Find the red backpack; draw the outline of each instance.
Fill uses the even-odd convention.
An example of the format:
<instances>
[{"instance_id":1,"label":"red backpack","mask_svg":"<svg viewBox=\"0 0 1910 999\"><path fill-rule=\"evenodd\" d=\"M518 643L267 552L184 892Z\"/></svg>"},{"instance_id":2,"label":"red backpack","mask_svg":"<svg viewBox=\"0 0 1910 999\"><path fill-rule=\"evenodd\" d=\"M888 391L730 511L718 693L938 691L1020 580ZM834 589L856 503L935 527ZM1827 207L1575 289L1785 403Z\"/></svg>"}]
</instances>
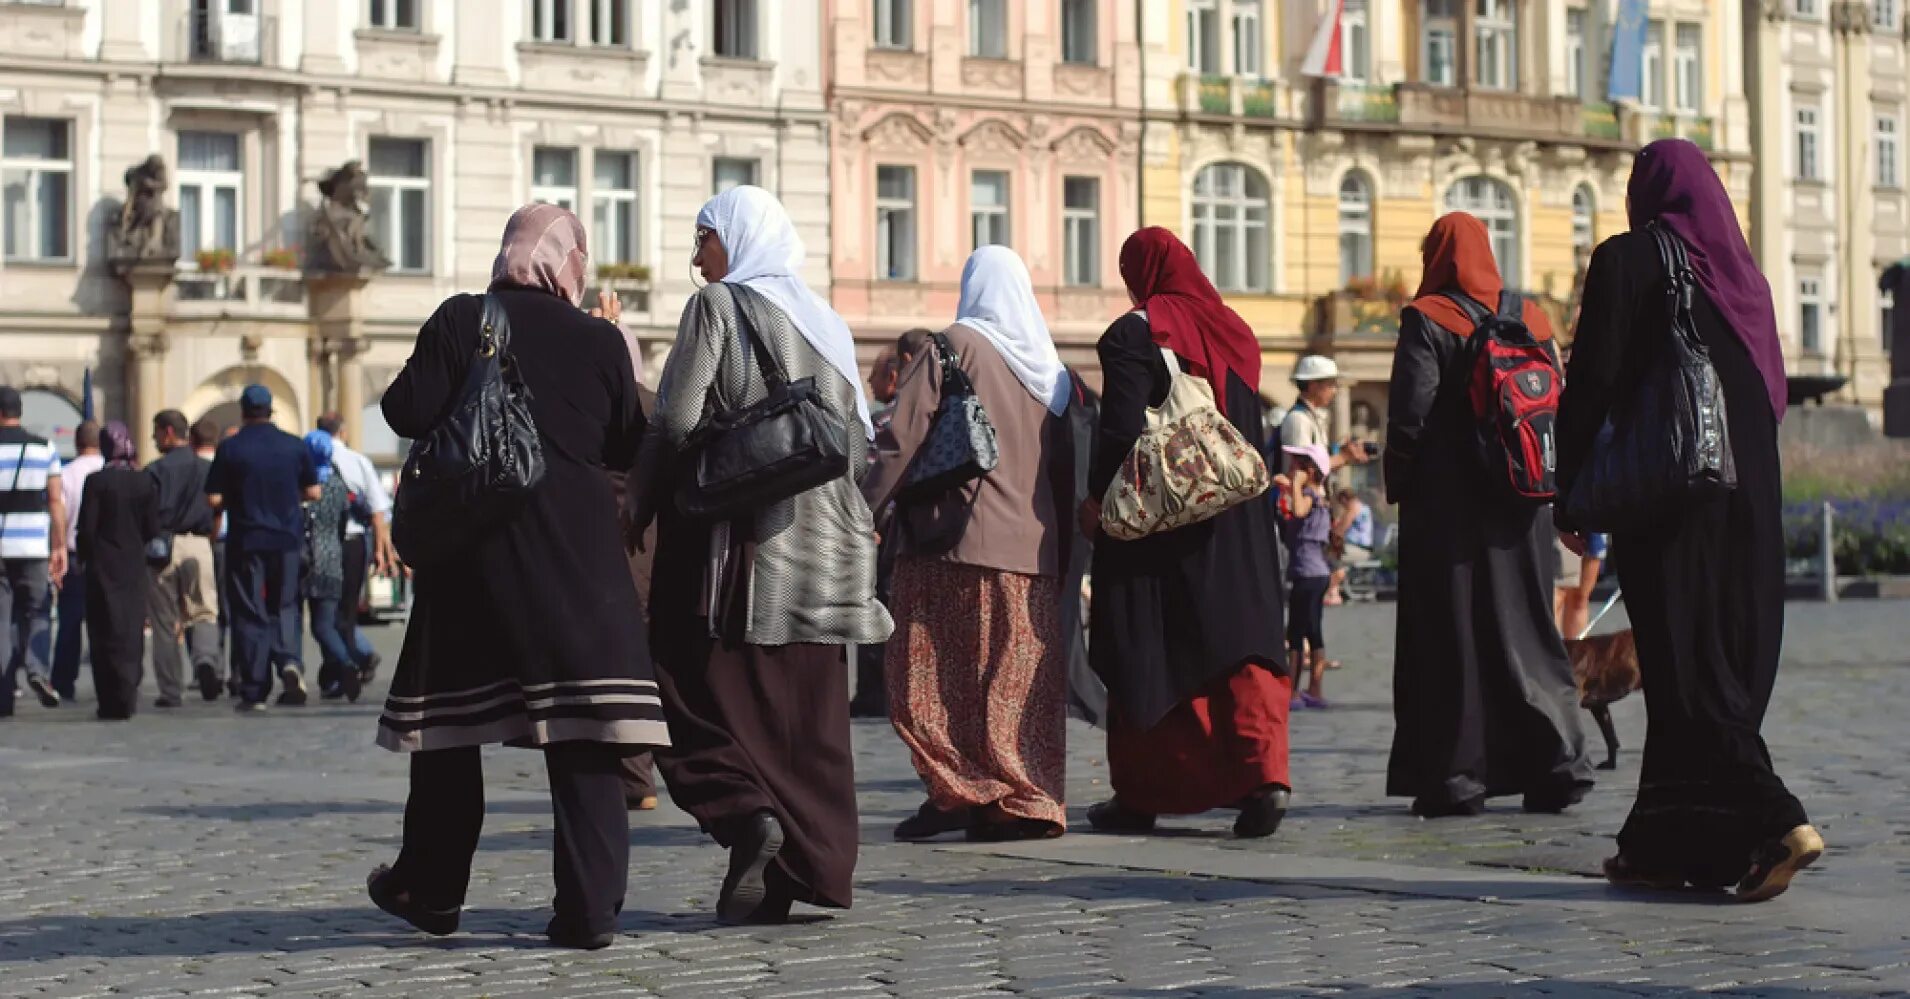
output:
<instances>
[{"instance_id":1,"label":"red backpack","mask_svg":"<svg viewBox=\"0 0 1910 999\"><path fill-rule=\"evenodd\" d=\"M1524 298L1515 292L1502 292L1496 314L1461 292L1446 295L1476 324L1468 343L1472 371L1468 395L1478 427L1478 450L1489 474L1505 482L1514 496L1536 503L1552 502L1556 493L1556 420L1564 379L1552 345L1536 340L1523 320Z\"/></svg>"}]
</instances>

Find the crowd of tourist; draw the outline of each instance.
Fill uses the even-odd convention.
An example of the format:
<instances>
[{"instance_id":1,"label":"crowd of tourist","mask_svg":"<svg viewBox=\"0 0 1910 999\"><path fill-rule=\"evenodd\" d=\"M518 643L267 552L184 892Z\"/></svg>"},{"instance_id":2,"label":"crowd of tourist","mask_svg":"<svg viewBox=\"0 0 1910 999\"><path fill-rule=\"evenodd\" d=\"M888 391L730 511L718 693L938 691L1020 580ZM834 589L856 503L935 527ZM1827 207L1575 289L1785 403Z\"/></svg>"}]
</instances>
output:
<instances>
[{"instance_id":1,"label":"crowd of tourist","mask_svg":"<svg viewBox=\"0 0 1910 999\"><path fill-rule=\"evenodd\" d=\"M864 396L850 330L802 278L806 251L780 202L749 185L718 194L698 215L693 263L705 283L687 305L655 397L647 397L613 295L586 311L587 233L566 208L534 203L509 220L487 294L453 296L429 319L382 409L401 437L429 438L490 369L536 424L536 479L501 518L415 568L415 606L377 733L380 745L412 755L401 853L368 881L376 904L431 934L456 930L484 814L478 745L504 742L544 751L556 819L554 944L591 948L611 942L628 866L627 804L654 803L649 753L677 804L731 855L716 908L726 922L783 922L794 904L848 907L859 833L849 715L887 714L920 774L925 799L896 838L1044 839L1066 833L1066 719L1071 711L1105 727L1112 796L1085 811L1094 829L1144 834L1162 817L1231 808L1240 838L1273 836L1296 796L1288 758L1289 711L1329 708L1326 611L1375 550L1374 511L1346 482L1347 469L1378 460L1398 517L1395 736L1385 787L1426 819L1477 815L1501 795L1548 814L1572 807L1594 786L1564 639L1579 637L1607 542L1615 551L1645 683L1649 725L1639 797L1605 873L1620 885L1730 887L1748 901L1774 896L1824 849L1758 736L1776 666L1783 619L1776 432L1785 399L1771 304L1717 177L1695 145L1666 139L1640 152L1630 183L1632 228L1594 253L1568 371L1544 310L1505 287L1484 224L1461 212L1440 217L1424 240L1422 287L1402 313L1384 441L1329 440L1338 373L1330 357L1305 356L1293 373L1300 399L1266 440L1259 341L1172 232L1145 228L1125 241L1119 267L1133 305L1098 340L1099 394L1062 363L1025 265L1010 248L983 246L968 261L950 326L907 333L877 360ZM241 710L306 698L295 624L304 600L333 692L354 699L376 664L357 644L346 608L366 565L394 572L388 497L331 425L300 439L272 427L270 393L251 387L237 435L162 413L153 430L166 457L138 471L125 427L83 428L71 466L18 427L19 395L0 390L5 611L31 648L50 583L83 576L70 605L89 627L102 717L133 712L143 623L152 622L162 707L181 699L180 637L206 698L220 691L218 620L224 607ZM1697 285L1691 314L1726 401L1737 485L1591 543L1563 500L1594 468L1599 429L1623 418L1670 328L1663 288L1688 276ZM1543 487L1514 487L1481 454L1481 350L1504 341L1537 367L1525 390L1556 401L1556 468L1547 438ZM75 654L64 634L51 673L29 650L26 683L46 704L70 695ZM1179 495L1174 479L1218 475L1216 489ZM1665 232L1689 259L1676 274L1659 255ZM720 490L737 475L756 485L741 501Z\"/></svg>"}]
</instances>

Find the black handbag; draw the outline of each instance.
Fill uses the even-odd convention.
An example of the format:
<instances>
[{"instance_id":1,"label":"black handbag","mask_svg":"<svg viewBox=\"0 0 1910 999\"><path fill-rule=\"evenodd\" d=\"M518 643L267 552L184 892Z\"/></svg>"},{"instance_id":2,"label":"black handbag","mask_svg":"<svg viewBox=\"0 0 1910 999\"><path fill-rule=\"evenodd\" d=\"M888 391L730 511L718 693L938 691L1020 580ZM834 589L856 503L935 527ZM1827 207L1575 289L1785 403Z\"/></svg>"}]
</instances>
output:
<instances>
[{"instance_id":1,"label":"black handbag","mask_svg":"<svg viewBox=\"0 0 1910 999\"><path fill-rule=\"evenodd\" d=\"M828 408L813 377L791 381L783 367L762 342L751 318L745 295L732 289L741 336L760 366L767 391L763 400L732 411L718 413L688 441L694 465L677 493L678 506L687 516L706 521L737 519L846 475L850 466L845 425Z\"/></svg>"},{"instance_id":2,"label":"black handbag","mask_svg":"<svg viewBox=\"0 0 1910 999\"><path fill-rule=\"evenodd\" d=\"M1564 505L1568 520L1579 530L1606 533L1633 530L1660 521L1687 504L1736 489L1737 479L1723 390L1706 348L1699 338L1691 311L1696 284L1682 240L1657 223L1649 225L1667 272L1668 337L1631 396L1614 404Z\"/></svg>"},{"instance_id":3,"label":"black handbag","mask_svg":"<svg viewBox=\"0 0 1910 999\"><path fill-rule=\"evenodd\" d=\"M929 429L897 495L898 502L907 504L931 500L991 472L999 463L997 433L944 333L930 335L941 365L941 398Z\"/></svg>"},{"instance_id":4,"label":"black handbag","mask_svg":"<svg viewBox=\"0 0 1910 999\"><path fill-rule=\"evenodd\" d=\"M444 419L410 447L394 502L393 542L405 563L423 567L463 549L487 530L522 509L546 472L541 440L531 412L532 397L510 353L510 324L496 295L484 295L480 343L473 355L456 404Z\"/></svg>"}]
</instances>

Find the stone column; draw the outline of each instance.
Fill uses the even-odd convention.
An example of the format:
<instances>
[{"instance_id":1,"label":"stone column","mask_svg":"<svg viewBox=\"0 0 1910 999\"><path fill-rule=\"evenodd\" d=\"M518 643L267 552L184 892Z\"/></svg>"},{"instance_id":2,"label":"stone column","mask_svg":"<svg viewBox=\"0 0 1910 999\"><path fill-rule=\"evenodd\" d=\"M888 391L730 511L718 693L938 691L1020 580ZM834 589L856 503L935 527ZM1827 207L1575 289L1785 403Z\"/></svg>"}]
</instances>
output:
<instances>
[{"instance_id":1,"label":"stone column","mask_svg":"<svg viewBox=\"0 0 1910 999\"><path fill-rule=\"evenodd\" d=\"M174 282L177 266L171 259L129 264L118 269L130 290L130 305L127 318L128 352L132 367L127 376L132 398L128 413L132 420L131 430L138 446L138 457L142 465L158 457L150 432L153 419L164 405L164 364L170 346L165 322L174 296Z\"/></svg>"},{"instance_id":2,"label":"stone column","mask_svg":"<svg viewBox=\"0 0 1910 999\"><path fill-rule=\"evenodd\" d=\"M363 407L363 377L360 359L365 346L361 305L362 293L372 277L371 270L335 273L314 273L306 279L315 355L333 357L337 363L332 375L329 397L313 398L311 412L314 418L329 408L338 410L345 421L349 438L353 440L361 429L355 424Z\"/></svg>"}]
</instances>

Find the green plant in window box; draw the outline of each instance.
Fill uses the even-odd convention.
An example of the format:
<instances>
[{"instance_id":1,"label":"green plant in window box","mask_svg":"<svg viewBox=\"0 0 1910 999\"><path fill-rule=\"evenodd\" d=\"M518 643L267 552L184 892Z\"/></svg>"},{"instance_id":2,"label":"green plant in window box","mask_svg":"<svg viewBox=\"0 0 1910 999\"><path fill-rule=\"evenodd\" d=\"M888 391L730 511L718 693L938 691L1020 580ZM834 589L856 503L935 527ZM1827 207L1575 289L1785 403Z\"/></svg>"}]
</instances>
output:
<instances>
[{"instance_id":1,"label":"green plant in window box","mask_svg":"<svg viewBox=\"0 0 1910 999\"><path fill-rule=\"evenodd\" d=\"M623 281L639 283L648 283L651 277L651 270L648 265L622 262L598 264L595 274L600 281Z\"/></svg>"},{"instance_id":2,"label":"green plant in window box","mask_svg":"<svg viewBox=\"0 0 1910 999\"><path fill-rule=\"evenodd\" d=\"M236 265L236 256L231 249L218 248L199 251L195 257L199 271L210 273L230 273Z\"/></svg>"},{"instance_id":3,"label":"green plant in window box","mask_svg":"<svg viewBox=\"0 0 1910 999\"><path fill-rule=\"evenodd\" d=\"M261 256L262 263L265 267L284 270L296 270L299 266L299 262L297 252L291 248L280 247L264 250Z\"/></svg>"}]
</instances>

